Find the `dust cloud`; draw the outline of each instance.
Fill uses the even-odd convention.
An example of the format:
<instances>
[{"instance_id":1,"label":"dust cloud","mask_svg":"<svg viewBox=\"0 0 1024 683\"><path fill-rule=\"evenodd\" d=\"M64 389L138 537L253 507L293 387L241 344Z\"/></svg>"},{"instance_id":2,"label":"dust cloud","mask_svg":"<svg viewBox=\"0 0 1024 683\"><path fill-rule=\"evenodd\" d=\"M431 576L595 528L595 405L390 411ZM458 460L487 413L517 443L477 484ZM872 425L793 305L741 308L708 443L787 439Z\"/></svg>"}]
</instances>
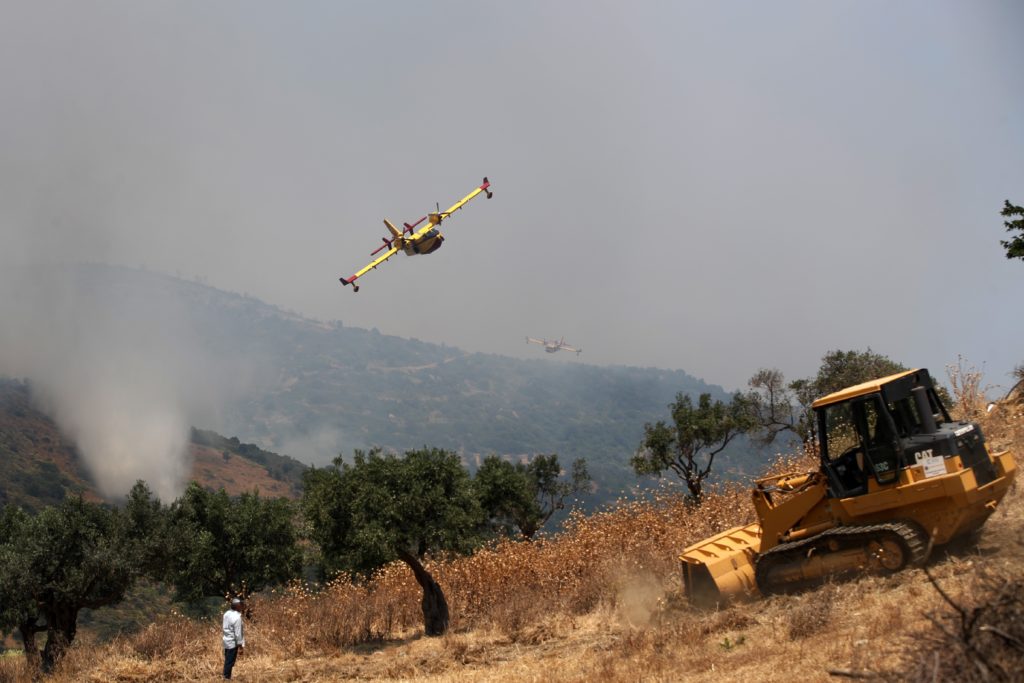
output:
<instances>
[{"instance_id":1,"label":"dust cloud","mask_svg":"<svg viewBox=\"0 0 1024 683\"><path fill-rule=\"evenodd\" d=\"M630 628L641 628L649 625L652 618L659 609L659 602L665 594L665 590L660 580L653 573L631 573L620 578L616 599L617 612L623 626Z\"/></svg>"}]
</instances>

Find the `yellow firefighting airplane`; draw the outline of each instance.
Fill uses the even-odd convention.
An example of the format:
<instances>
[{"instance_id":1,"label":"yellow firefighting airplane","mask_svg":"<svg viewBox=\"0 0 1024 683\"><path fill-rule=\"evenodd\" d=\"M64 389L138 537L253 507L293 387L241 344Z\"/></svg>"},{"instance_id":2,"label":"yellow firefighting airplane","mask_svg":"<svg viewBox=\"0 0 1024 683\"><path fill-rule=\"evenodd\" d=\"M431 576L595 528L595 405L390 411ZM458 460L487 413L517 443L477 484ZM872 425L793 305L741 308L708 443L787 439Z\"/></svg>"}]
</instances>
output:
<instances>
[{"instance_id":1,"label":"yellow firefighting airplane","mask_svg":"<svg viewBox=\"0 0 1024 683\"><path fill-rule=\"evenodd\" d=\"M560 350L575 351L577 356L582 352L582 348L576 348L564 343L564 337L559 341L543 339L538 339L530 337L526 337L527 343L539 344L544 346L544 350L548 353L554 353Z\"/></svg>"},{"instance_id":2,"label":"yellow firefighting airplane","mask_svg":"<svg viewBox=\"0 0 1024 683\"><path fill-rule=\"evenodd\" d=\"M374 256L386 249L384 253L349 278L338 278L343 285L352 285L354 293L359 291L359 286L352 284L360 277L385 262L400 251L404 251L408 255L428 254L439 249L445 238L436 227L446 218L461 208L480 193L484 193L488 199L493 196L488 178L485 176L481 185L443 212L438 211L427 214L412 224L404 223L404 229L400 231L388 220L384 218L384 223L392 235L392 239L382 238L384 244L370 254ZM426 220L427 224L416 230L416 226Z\"/></svg>"}]
</instances>

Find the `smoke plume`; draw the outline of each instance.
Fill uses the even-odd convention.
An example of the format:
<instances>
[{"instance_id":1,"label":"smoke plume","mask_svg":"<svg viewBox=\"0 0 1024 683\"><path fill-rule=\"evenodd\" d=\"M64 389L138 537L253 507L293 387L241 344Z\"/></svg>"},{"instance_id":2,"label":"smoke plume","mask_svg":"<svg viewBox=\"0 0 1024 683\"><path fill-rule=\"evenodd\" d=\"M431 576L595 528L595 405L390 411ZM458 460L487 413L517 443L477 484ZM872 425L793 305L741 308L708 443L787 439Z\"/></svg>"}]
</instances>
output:
<instances>
[{"instance_id":1,"label":"smoke plume","mask_svg":"<svg viewBox=\"0 0 1024 683\"><path fill-rule=\"evenodd\" d=\"M9 269L0 278L4 295L0 300L0 374L28 379L36 402L76 444L100 492L109 497L123 496L138 479L144 480L165 501L179 495L190 471L187 447L190 424L210 424L219 407L238 387L236 368L221 362L205 349L186 306L176 296L168 278L112 268L81 266L40 266Z\"/></svg>"}]
</instances>

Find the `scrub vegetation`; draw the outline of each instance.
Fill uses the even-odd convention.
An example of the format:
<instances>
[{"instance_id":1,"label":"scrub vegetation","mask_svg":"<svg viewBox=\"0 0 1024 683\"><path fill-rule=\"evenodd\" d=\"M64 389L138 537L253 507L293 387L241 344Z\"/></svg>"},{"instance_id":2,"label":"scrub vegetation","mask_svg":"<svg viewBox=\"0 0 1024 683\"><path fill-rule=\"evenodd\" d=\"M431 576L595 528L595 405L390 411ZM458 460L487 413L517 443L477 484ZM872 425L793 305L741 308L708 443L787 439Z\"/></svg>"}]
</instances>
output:
<instances>
[{"instance_id":1,"label":"scrub vegetation","mask_svg":"<svg viewBox=\"0 0 1024 683\"><path fill-rule=\"evenodd\" d=\"M584 493L586 478L578 466L565 473L554 455L538 457L536 466L501 466L494 462L473 476L450 451L426 448L401 455L373 451L305 472L301 501L213 492L193 484L180 499L164 506L140 483L116 509L74 496L31 517L8 505L0 545L0 599L4 629L47 636L42 655L0 657L0 681L29 681L41 667L53 681L205 680L219 671L217 596L247 594L248 647L236 673L245 680L413 679L428 681L533 679L564 680L825 680L837 675L882 680L1013 680L1024 664L1024 586L1015 570L1024 558L1024 497L1013 489L978 538L936 552L926 568L827 584L802 594L697 611L682 597L677 554L690 543L754 518L747 489L736 482L709 482L698 501L684 482L668 479L646 494L616 501L589 515L575 508L555 534L532 529L552 504L543 492ZM961 360L948 368L955 416L980 421L991 449L1019 451L1024 441L1024 401L1015 393L992 405L983 400L982 374ZM104 641L89 627L77 632L79 612L86 624L106 624L123 599L139 628ZM774 458L763 474L816 468L813 448ZM135 592L152 597L152 617L139 619ZM532 505L521 527L509 510ZM105 577L101 583L82 581L86 574Z\"/></svg>"},{"instance_id":2,"label":"scrub vegetation","mask_svg":"<svg viewBox=\"0 0 1024 683\"><path fill-rule=\"evenodd\" d=\"M379 680L466 681L533 680L570 681L695 680L835 680L835 676L887 680L1013 680L1023 665L1021 613L1024 590L1017 571L1024 558L1024 499L1017 488L1007 496L974 545L938 550L928 566L887 577L870 576L820 587L801 594L701 611L689 608L681 598L676 554L688 543L753 517L746 492L737 486L709 489L700 508L686 502L677 483L642 501L623 501L591 516L574 514L559 534L540 534L532 543L502 537L469 556L430 556L424 564L446 593L451 609L451 627L443 638L424 638L417 580L401 561L389 563L365 577L342 575L322 585L297 582L253 596L249 604L247 650L236 669L239 679L256 681ZM216 622L172 613L160 617L137 633L103 644L78 638L57 668L52 681L208 680L220 669ZM1024 446L1024 406L1010 400L980 417L992 448ZM29 681L23 657L0 659L0 681ZM779 459L772 471L811 467L813 460L801 455Z\"/></svg>"}]
</instances>

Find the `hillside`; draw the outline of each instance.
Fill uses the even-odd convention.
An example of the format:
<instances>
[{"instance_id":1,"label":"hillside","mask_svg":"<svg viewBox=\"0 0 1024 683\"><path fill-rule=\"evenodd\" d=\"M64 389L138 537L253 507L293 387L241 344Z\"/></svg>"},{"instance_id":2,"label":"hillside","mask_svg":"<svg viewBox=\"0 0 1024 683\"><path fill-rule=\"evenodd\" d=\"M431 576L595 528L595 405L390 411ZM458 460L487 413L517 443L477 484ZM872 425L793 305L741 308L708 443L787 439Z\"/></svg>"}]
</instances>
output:
<instances>
[{"instance_id":1,"label":"hillside","mask_svg":"<svg viewBox=\"0 0 1024 683\"><path fill-rule=\"evenodd\" d=\"M171 299L185 309L198 346L232 370L226 381L245 378L245 389L225 399L221 410L196 426L238 436L242 440L319 465L340 454L377 445L399 451L428 445L456 450L471 467L483 455L496 453L509 457L556 452L566 461L586 457L606 501L623 489L637 484L626 462L641 440L644 423L667 417L667 406L678 392L728 398L723 390L680 370L628 367L602 367L544 357L524 360L477 353L344 325L341 321L319 322L271 306L253 298L147 271L101 266L80 266L73 269L75 291L94 300L147 305ZM757 469L758 456L739 446L723 459L722 471Z\"/></svg>"},{"instance_id":2,"label":"hillside","mask_svg":"<svg viewBox=\"0 0 1024 683\"><path fill-rule=\"evenodd\" d=\"M98 500L73 444L64 439L54 423L31 404L27 386L21 382L0 378L0 504L9 503L33 509L59 503L66 495L80 494L91 500Z\"/></svg>"},{"instance_id":3,"label":"hillside","mask_svg":"<svg viewBox=\"0 0 1024 683\"><path fill-rule=\"evenodd\" d=\"M61 434L55 423L32 404L28 384L0 377L0 504L11 503L33 510L58 503L67 495L81 495L90 500L100 500L78 452ZM296 497L300 491L302 464L289 458L261 450L253 445L240 443L237 438L227 439L211 432L193 432L188 455L191 460L191 479L210 489L224 488L231 495L258 489L262 495Z\"/></svg>"}]
</instances>

